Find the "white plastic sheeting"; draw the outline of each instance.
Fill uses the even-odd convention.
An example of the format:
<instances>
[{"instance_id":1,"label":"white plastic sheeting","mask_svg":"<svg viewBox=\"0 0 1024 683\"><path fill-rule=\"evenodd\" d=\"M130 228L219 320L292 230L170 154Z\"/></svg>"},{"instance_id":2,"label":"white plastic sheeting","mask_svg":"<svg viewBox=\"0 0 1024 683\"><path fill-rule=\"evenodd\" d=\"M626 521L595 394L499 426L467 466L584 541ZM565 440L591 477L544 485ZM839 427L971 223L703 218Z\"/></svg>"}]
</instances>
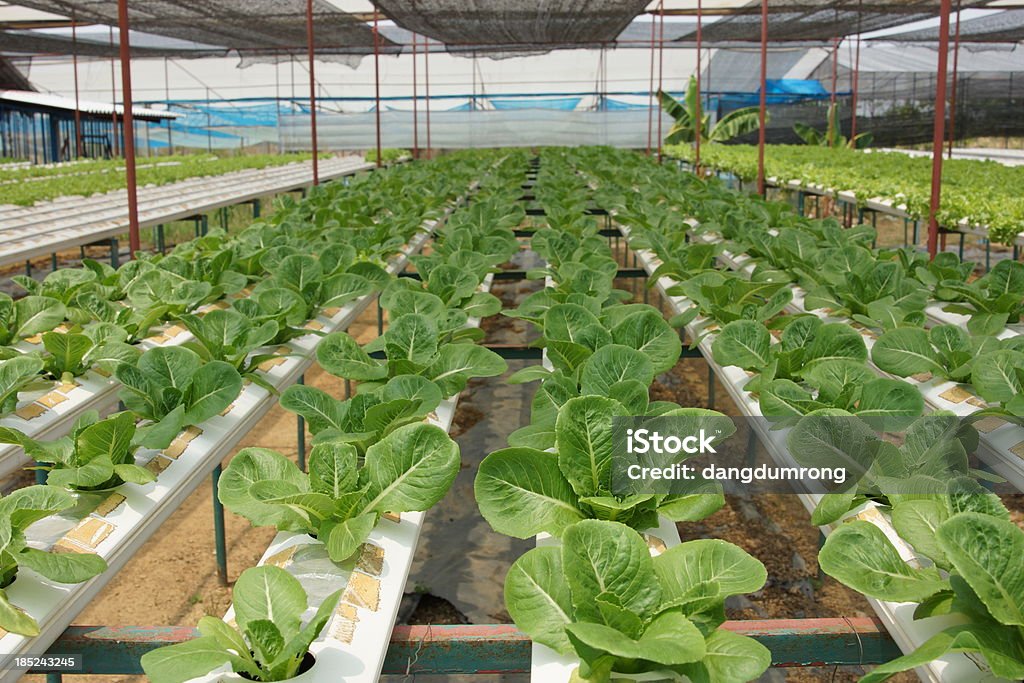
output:
<instances>
[{"instance_id":1,"label":"white plastic sheeting","mask_svg":"<svg viewBox=\"0 0 1024 683\"><path fill-rule=\"evenodd\" d=\"M524 109L465 112L431 112L431 147L438 148L603 145L632 148L644 148L648 143L648 110L601 111L564 111ZM318 139L321 150L367 149L375 145L375 116L371 114L321 114L317 118ZM413 118L411 112L390 111L381 113L382 143L384 147L410 148L413 144ZM310 143L309 116L289 116L282 119L281 140L286 151L307 150ZM419 145L426 146L425 116L420 112ZM662 134L666 135L672 124L672 118L662 115ZM657 117L653 122L653 145L657 144Z\"/></svg>"}]
</instances>

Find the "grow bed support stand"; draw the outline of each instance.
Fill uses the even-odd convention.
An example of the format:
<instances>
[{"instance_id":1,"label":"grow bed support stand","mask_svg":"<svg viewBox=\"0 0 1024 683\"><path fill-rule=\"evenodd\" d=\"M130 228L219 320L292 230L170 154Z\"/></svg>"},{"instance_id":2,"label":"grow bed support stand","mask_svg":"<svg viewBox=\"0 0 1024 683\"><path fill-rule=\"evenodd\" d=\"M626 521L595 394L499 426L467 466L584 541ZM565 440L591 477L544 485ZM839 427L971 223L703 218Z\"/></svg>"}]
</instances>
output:
<instances>
[{"instance_id":1,"label":"grow bed support stand","mask_svg":"<svg viewBox=\"0 0 1024 683\"><path fill-rule=\"evenodd\" d=\"M482 625L426 625L396 626L393 630L382 674L411 675L521 673L530 671L532 644L528 636L510 624ZM821 619L733 621L726 622L722 628L751 637L770 649L774 667L847 666L878 664L902 654L877 618L826 618ZM49 649L48 655L82 655L83 669L75 674L114 675L136 675L142 673L140 659L142 655L160 647L198 637L197 629L177 626L163 627L129 626L120 627L74 626L66 630ZM61 674L50 672L47 683L59 683Z\"/></svg>"}]
</instances>

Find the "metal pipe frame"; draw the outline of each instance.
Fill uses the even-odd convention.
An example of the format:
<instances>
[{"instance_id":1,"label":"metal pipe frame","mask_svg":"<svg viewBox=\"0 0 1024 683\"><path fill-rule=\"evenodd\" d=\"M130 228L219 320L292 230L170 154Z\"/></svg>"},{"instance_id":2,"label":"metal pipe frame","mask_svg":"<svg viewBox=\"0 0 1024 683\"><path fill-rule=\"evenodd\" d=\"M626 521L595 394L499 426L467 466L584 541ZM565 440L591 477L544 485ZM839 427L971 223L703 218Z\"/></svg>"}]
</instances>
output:
<instances>
[{"instance_id":1,"label":"metal pipe frame","mask_svg":"<svg viewBox=\"0 0 1024 683\"><path fill-rule=\"evenodd\" d=\"M375 122L376 144L376 165L378 169L382 166L382 149L381 132L380 87L379 32L379 12L375 5L373 16L374 71L375 79Z\"/></svg>"},{"instance_id":2,"label":"metal pipe frame","mask_svg":"<svg viewBox=\"0 0 1024 683\"><path fill-rule=\"evenodd\" d=\"M767 70L768 15L768 0L761 0L760 86L759 101L759 127L758 150L757 191L763 198L766 192L765 177L765 151L766 135L767 101L766 92Z\"/></svg>"},{"instance_id":3,"label":"metal pipe frame","mask_svg":"<svg viewBox=\"0 0 1024 683\"><path fill-rule=\"evenodd\" d=\"M694 168L700 173L701 138L703 133L703 119L701 82L702 76L702 22L703 13L702 0L697 0L696 50L696 72L695 83L696 91L695 134L695 155Z\"/></svg>"},{"instance_id":4,"label":"metal pipe frame","mask_svg":"<svg viewBox=\"0 0 1024 683\"><path fill-rule=\"evenodd\" d=\"M307 50L310 78L310 112L313 186L319 186L318 143L316 112L316 99L315 60L313 13L313 0L306 0L306 18Z\"/></svg>"},{"instance_id":5,"label":"metal pipe frame","mask_svg":"<svg viewBox=\"0 0 1024 683\"><path fill-rule=\"evenodd\" d=\"M662 90L663 86L664 50L664 0L660 0L659 9L658 73L658 88L659 94ZM663 160L662 114L659 101L657 112L657 160L660 165Z\"/></svg>"},{"instance_id":6,"label":"metal pipe frame","mask_svg":"<svg viewBox=\"0 0 1024 683\"><path fill-rule=\"evenodd\" d=\"M935 101L931 191L929 210L927 246L929 257L933 260L938 250L938 236L939 230L937 215L941 201L943 150L945 138L945 109L947 93L946 83L947 77L951 0L941 0L938 59Z\"/></svg>"},{"instance_id":7,"label":"metal pipe frame","mask_svg":"<svg viewBox=\"0 0 1024 683\"><path fill-rule=\"evenodd\" d=\"M653 122L655 101L654 82L656 23L654 16L651 16L650 54L649 87L648 114L648 123L647 138L646 155L650 157L652 150Z\"/></svg>"},{"instance_id":8,"label":"metal pipe frame","mask_svg":"<svg viewBox=\"0 0 1024 683\"><path fill-rule=\"evenodd\" d=\"M417 34L412 33L412 69L413 91L413 148L412 153L414 160L419 158L419 127L418 94L417 63L418 59L417 52L418 39Z\"/></svg>"},{"instance_id":9,"label":"metal pipe frame","mask_svg":"<svg viewBox=\"0 0 1024 683\"><path fill-rule=\"evenodd\" d=\"M119 46L122 82L124 146L126 174L126 181L129 227L129 258L134 258L135 254L141 247L139 229L136 164L131 73L129 22L127 0L118 0L118 14Z\"/></svg>"},{"instance_id":10,"label":"metal pipe frame","mask_svg":"<svg viewBox=\"0 0 1024 683\"><path fill-rule=\"evenodd\" d=\"M382 673L396 675L523 673L530 671L532 641L512 624L487 624L483 625L419 625L394 627ZM884 662L901 655L899 649L877 618L853 618L786 619L725 622L721 628L754 638L772 651L772 666L785 667L864 665ZM197 629L179 626L159 627L133 626L112 627L72 626L51 646L49 652L64 655L81 654L84 667L80 673L100 675L133 675L142 673L140 659L143 654L163 646L181 643L199 636Z\"/></svg>"},{"instance_id":11,"label":"metal pipe frame","mask_svg":"<svg viewBox=\"0 0 1024 683\"><path fill-rule=\"evenodd\" d=\"M948 150L947 155L949 159L953 159L953 149L956 136L956 121L958 86L958 70L960 46L961 26L961 13L960 0L957 1L956 17L955 44L954 46L952 78L949 117L950 115L950 122L948 136Z\"/></svg>"}]
</instances>

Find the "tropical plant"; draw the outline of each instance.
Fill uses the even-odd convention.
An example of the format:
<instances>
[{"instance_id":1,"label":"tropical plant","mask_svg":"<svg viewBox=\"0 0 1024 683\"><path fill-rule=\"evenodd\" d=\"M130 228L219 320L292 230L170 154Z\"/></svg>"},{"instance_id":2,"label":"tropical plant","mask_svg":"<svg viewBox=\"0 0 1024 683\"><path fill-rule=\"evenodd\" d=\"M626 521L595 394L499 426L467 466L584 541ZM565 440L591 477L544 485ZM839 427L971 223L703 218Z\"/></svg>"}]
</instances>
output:
<instances>
[{"instance_id":1,"label":"tropical plant","mask_svg":"<svg viewBox=\"0 0 1024 683\"><path fill-rule=\"evenodd\" d=\"M869 147L873 141L873 134L869 132L862 132L848 140L842 133L842 127L838 117L838 103L831 103L827 112L827 129L822 132L806 124L798 122L793 127L794 132L808 145L821 146L833 148L846 147L853 149L859 149Z\"/></svg>"},{"instance_id":2,"label":"tropical plant","mask_svg":"<svg viewBox=\"0 0 1024 683\"><path fill-rule=\"evenodd\" d=\"M309 621L303 624L302 618L307 610L308 598L300 582L285 570L274 566L260 566L245 570L234 584L232 595L234 624L212 616L205 616L198 622L199 638L146 652L141 659L141 665L152 683L179 683L208 674L225 665L249 680L266 682L283 681L296 677L309 658L309 648L330 620L343 592L339 590L324 598Z\"/></svg>"},{"instance_id":3,"label":"tropical plant","mask_svg":"<svg viewBox=\"0 0 1024 683\"><path fill-rule=\"evenodd\" d=\"M665 144L691 143L695 141L698 131L696 121L698 109L696 79L692 75L682 104L666 92L658 90L658 98L662 108L675 122L664 140ZM702 142L724 142L757 130L759 126L759 107L745 107L731 112L722 117L714 126L709 129L710 115L702 110L699 134Z\"/></svg>"}]
</instances>

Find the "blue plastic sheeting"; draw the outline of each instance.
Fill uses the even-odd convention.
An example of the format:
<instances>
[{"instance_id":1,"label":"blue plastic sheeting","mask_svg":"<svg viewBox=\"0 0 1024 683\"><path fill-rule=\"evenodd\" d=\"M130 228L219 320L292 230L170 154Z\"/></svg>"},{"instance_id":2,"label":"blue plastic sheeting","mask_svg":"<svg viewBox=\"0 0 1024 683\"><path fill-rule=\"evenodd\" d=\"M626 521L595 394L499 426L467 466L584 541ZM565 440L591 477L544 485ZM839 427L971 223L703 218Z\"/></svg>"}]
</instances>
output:
<instances>
[{"instance_id":1,"label":"blue plastic sheeting","mask_svg":"<svg viewBox=\"0 0 1024 683\"><path fill-rule=\"evenodd\" d=\"M491 98L487 99L493 106L497 110L540 109L546 109L567 111L571 111L576 109L582 99L581 97L570 97L566 98L535 98L519 100Z\"/></svg>"},{"instance_id":2,"label":"blue plastic sheeting","mask_svg":"<svg viewBox=\"0 0 1024 683\"><path fill-rule=\"evenodd\" d=\"M808 79L766 79L766 92L769 94L787 94L805 97L816 97L829 96L829 92L824 87L820 81Z\"/></svg>"},{"instance_id":3,"label":"blue plastic sheeting","mask_svg":"<svg viewBox=\"0 0 1024 683\"><path fill-rule=\"evenodd\" d=\"M650 107L646 104L640 104L632 103L611 99L605 99L603 103L603 108L607 110L614 111L645 109Z\"/></svg>"}]
</instances>

